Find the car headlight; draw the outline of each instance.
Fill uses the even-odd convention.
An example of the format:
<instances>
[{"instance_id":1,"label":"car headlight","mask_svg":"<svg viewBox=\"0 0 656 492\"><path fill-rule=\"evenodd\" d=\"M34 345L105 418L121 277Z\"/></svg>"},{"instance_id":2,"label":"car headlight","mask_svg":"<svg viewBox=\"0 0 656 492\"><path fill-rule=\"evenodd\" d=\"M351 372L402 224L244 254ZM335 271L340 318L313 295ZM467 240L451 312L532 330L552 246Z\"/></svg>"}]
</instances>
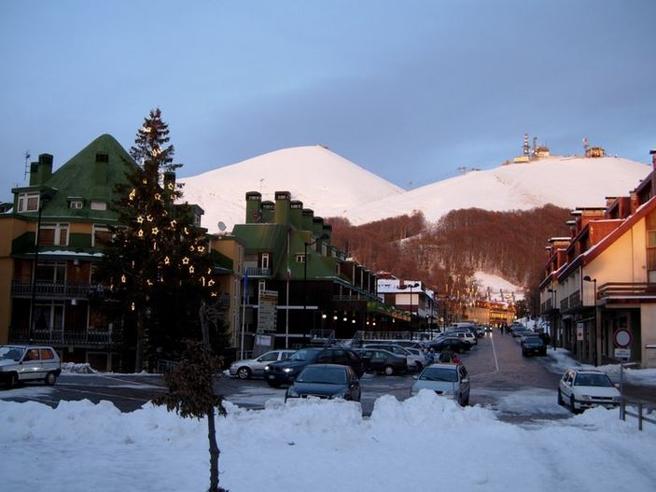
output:
<instances>
[{"instance_id":1,"label":"car headlight","mask_svg":"<svg viewBox=\"0 0 656 492\"><path fill-rule=\"evenodd\" d=\"M299 394L295 391L293 387L290 387L287 391L287 397L290 397L295 398L299 397Z\"/></svg>"},{"instance_id":2,"label":"car headlight","mask_svg":"<svg viewBox=\"0 0 656 492\"><path fill-rule=\"evenodd\" d=\"M288 374L295 372L293 368L284 368L283 371L284 372Z\"/></svg>"},{"instance_id":3,"label":"car headlight","mask_svg":"<svg viewBox=\"0 0 656 492\"><path fill-rule=\"evenodd\" d=\"M581 395L581 397L583 400L587 400L587 401L591 400L591 396L589 395Z\"/></svg>"},{"instance_id":4,"label":"car headlight","mask_svg":"<svg viewBox=\"0 0 656 492\"><path fill-rule=\"evenodd\" d=\"M269 365L268 365L264 367L264 371L270 371L271 369Z\"/></svg>"}]
</instances>

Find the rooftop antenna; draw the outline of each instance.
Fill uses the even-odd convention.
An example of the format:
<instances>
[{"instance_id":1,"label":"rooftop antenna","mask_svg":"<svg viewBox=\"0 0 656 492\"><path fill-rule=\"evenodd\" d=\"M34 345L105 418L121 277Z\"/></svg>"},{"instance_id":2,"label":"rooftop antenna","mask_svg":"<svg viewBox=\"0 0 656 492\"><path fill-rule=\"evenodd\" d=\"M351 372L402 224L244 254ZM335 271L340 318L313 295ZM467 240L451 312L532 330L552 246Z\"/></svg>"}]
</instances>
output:
<instances>
[{"instance_id":1,"label":"rooftop antenna","mask_svg":"<svg viewBox=\"0 0 656 492\"><path fill-rule=\"evenodd\" d=\"M227 228L224 222L220 221L219 221L217 225L220 232L220 233L224 233L224 232L226 229Z\"/></svg>"},{"instance_id":2,"label":"rooftop antenna","mask_svg":"<svg viewBox=\"0 0 656 492\"><path fill-rule=\"evenodd\" d=\"M587 136L583 138L584 155L588 156L587 155L589 147L589 142Z\"/></svg>"},{"instance_id":3,"label":"rooftop antenna","mask_svg":"<svg viewBox=\"0 0 656 492\"><path fill-rule=\"evenodd\" d=\"M260 181L260 192L261 194L263 190L263 186L264 178L260 178L259 183Z\"/></svg>"},{"instance_id":4,"label":"rooftop antenna","mask_svg":"<svg viewBox=\"0 0 656 492\"><path fill-rule=\"evenodd\" d=\"M528 133L524 133L523 146L523 155L528 156L530 155L529 138Z\"/></svg>"},{"instance_id":5,"label":"rooftop antenna","mask_svg":"<svg viewBox=\"0 0 656 492\"><path fill-rule=\"evenodd\" d=\"M29 161L29 160L31 156L28 149L27 151L26 149L24 156L25 163L24 174L24 179L27 179L30 170Z\"/></svg>"},{"instance_id":6,"label":"rooftop antenna","mask_svg":"<svg viewBox=\"0 0 656 492\"><path fill-rule=\"evenodd\" d=\"M537 155L537 138L535 135L533 138L532 152L532 156L535 158Z\"/></svg>"}]
</instances>

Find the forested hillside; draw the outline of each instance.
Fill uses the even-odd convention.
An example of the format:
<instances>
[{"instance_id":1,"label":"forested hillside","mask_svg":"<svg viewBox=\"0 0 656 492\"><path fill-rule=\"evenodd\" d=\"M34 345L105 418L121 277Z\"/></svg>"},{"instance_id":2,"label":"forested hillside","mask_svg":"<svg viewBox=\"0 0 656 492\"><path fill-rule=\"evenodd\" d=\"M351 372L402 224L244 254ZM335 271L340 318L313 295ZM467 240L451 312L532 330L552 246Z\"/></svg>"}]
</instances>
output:
<instances>
[{"instance_id":1,"label":"forested hillside","mask_svg":"<svg viewBox=\"0 0 656 492\"><path fill-rule=\"evenodd\" d=\"M377 271L389 271L400 277L422 280L438 289L441 294L447 293L452 294L467 287L474 272L480 270L496 274L515 284L531 288L539 282L545 258L544 248L548 237L569 235L565 222L570 215L567 209L547 205L543 207L525 211L495 212L472 208L451 211L435 224L428 224L421 212L382 220L359 226L353 226L346 219L338 218L327 219L333 226L333 242L365 265Z\"/></svg>"}]
</instances>

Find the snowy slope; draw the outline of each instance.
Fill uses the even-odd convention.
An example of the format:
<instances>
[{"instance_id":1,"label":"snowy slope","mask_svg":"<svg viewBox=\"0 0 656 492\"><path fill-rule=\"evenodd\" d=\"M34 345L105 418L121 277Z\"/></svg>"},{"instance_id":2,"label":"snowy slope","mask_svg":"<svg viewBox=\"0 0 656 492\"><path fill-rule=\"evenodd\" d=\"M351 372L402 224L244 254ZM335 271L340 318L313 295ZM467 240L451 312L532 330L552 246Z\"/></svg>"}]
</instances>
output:
<instances>
[{"instance_id":1,"label":"snowy slope","mask_svg":"<svg viewBox=\"0 0 656 492\"><path fill-rule=\"evenodd\" d=\"M249 191L261 191L265 200L273 200L275 191L283 190L292 192L292 199L301 200L306 208L312 208L318 216L342 216L346 210L387 197L398 196L404 190L321 146L308 146L283 149L255 157L239 163L223 167L192 177L180 179L184 185L184 200L198 204L206 211L201 224L212 232L217 232L217 222L222 221L231 229L234 224L243 223L245 219L245 193Z\"/></svg>"},{"instance_id":2,"label":"snowy slope","mask_svg":"<svg viewBox=\"0 0 656 492\"><path fill-rule=\"evenodd\" d=\"M624 159L612 157L589 159L578 157L551 157L527 164L512 164L485 171L473 171L464 175L436 182L407 192L400 196L389 197L348 209L345 215L354 223L359 224L421 210L429 221L435 221L451 210L474 207L495 211L519 209L525 210L551 203L563 207L588 206L605 206L604 196L626 195L651 171L649 166Z\"/></svg>"},{"instance_id":3,"label":"snowy slope","mask_svg":"<svg viewBox=\"0 0 656 492\"><path fill-rule=\"evenodd\" d=\"M512 283L497 275L480 271L474 273L474 279L478 286L479 295L487 295L488 289L489 287L491 299L495 301L506 301L512 298L513 293L516 301L524 298L524 293L522 288ZM501 297L501 291L503 291L504 298Z\"/></svg>"}]
</instances>

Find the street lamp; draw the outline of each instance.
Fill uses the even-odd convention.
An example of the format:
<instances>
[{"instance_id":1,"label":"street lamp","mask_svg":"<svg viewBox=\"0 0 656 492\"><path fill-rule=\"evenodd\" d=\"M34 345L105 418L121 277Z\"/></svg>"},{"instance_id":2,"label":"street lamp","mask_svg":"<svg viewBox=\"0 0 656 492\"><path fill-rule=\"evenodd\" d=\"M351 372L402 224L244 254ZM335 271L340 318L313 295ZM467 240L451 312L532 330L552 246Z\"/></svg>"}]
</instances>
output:
<instances>
[{"instance_id":1,"label":"street lamp","mask_svg":"<svg viewBox=\"0 0 656 492\"><path fill-rule=\"evenodd\" d=\"M330 238L327 234L323 234L312 241L308 242L304 242L304 254L303 258L304 262L304 278L303 282L304 294L303 321L306 326L304 328L304 338L307 338L308 334L307 319L307 298L308 294L307 283L307 272L308 258L307 251L308 247L313 245L322 240L326 240Z\"/></svg>"},{"instance_id":2,"label":"street lamp","mask_svg":"<svg viewBox=\"0 0 656 492\"><path fill-rule=\"evenodd\" d=\"M552 346L555 351L556 349L557 343L556 320L556 290L550 288L546 290L551 293L552 303L551 315L552 321L551 326Z\"/></svg>"},{"instance_id":3,"label":"street lamp","mask_svg":"<svg viewBox=\"0 0 656 492\"><path fill-rule=\"evenodd\" d=\"M593 362L596 367L598 365L597 358L598 357L597 350L597 278L592 278L588 275L583 277L583 281L593 283L593 300L594 304L593 333Z\"/></svg>"},{"instance_id":4,"label":"street lamp","mask_svg":"<svg viewBox=\"0 0 656 492\"><path fill-rule=\"evenodd\" d=\"M39 200L35 241L35 250L32 269L31 288L31 296L30 309L29 324L28 337L31 342L32 338L32 334L34 330L34 309L36 285L36 270L38 265L38 261L40 244L40 229L43 209L45 205L52 197L52 193L48 190L40 191Z\"/></svg>"}]
</instances>

